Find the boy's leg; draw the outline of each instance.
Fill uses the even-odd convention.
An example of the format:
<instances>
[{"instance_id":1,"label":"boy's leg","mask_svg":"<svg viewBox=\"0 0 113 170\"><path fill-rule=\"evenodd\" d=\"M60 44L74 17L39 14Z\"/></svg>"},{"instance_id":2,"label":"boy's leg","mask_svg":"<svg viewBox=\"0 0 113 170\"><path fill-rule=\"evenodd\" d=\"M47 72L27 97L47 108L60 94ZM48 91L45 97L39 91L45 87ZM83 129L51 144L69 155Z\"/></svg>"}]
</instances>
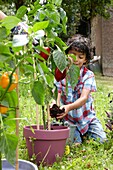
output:
<instances>
[{"instance_id":1,"label":"boy's leg","mask_svg":"<svg viewBox=\"0 0 113 170\"><path fill-rule=\"evenodd\" d=\"M67 121L65 121L63 122L65 126L69 126L70 128L70 136L71 134L73 135L69 137L71 137L71 141L72 143L81 144L82 142L82 138L80 133L76 125L73 124Z\"/></svg>"},{"instance_id":2,"label":"boy's leg","mask_svg":"<svg viewBox=\"0 0 113 170\"><path fill-rule=\"evenodd\" d=\"M76 126L74 134L74 139L73 143L77 144L75 143L80 144L82 143L82 141L81 135L78 129L77 128Z\"/></svg>"},{"instance_id":3,"label":"boy's leg","mask_svg":"<svg viewBox=\"0 0 113 170\"><path fill-rule=\"evenodd\" d=\"M105 133L101 124L99 120L97 119L94 120L90 123L89 128L87 134L87 135L95 140L97 140L101 143L102 143L107 140L106 135L106 133Z\"/></svg>"}]
</instances>

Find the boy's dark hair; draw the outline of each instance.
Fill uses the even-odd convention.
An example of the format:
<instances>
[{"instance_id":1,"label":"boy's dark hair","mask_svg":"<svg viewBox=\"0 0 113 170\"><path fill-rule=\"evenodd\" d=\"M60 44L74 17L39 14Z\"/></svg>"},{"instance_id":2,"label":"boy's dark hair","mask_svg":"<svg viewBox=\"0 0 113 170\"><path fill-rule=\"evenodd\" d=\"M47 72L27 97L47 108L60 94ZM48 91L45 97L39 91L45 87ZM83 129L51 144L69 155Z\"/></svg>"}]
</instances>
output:
<instances>
[{"instance_id":1,"label":"boy's dark hair","mask_svg":"<svg viewBox=\"0 0 113 170\"><path fill-rule=\"evenodd\" d=\"M70 37L67 41L67 45L70 47L66 49L66 54L68 54L69 50L73 49L74 50L75 50L79 52L85 53L86 55L87 62L89 62L92 58L92 49L90 40L82 35L78 34L74 35L71 39Z\"/></svg>"}]
</instances>

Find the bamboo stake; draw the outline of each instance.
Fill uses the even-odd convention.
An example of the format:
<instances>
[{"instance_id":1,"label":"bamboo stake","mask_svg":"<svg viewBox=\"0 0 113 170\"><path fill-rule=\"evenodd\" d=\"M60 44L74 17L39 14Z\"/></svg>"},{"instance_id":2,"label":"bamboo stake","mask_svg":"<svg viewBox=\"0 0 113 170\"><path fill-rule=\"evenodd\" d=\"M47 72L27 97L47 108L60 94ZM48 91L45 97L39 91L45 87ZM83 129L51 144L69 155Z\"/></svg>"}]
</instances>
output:
<instances>
[{"instance_id":1,"label":"bamboo stake","mask_svg":"<svg viewBox=\"0 0 113 170\"><path fill-rule=\"evenodd\" d=\"M50 116L50 111L49 104L47 104L47 118L48 126L48 130L51 130L51 124L50 121L51 123L50 119L51 121Z\"/></svg>"},{"instance_id":2,"label":"bamboo stake","mask_svg":"<svg viewBox=\"0 0 113 170\"><path fill-rule=\"evenodd\" d=\"M17 91L18 103L16 110L16 134L19 138L19 118L18 120L19 116L19 85L17 82L16 93ZM19 156L18 151L18 146L17 144L16 153L16 165L15 169L18 170L19 169L19 165L18 158L19 157L18 154ZM17 68L16 73L19 78L19 68Z\"/></svg>"},{"instance_id":3,"label":"bamboo stake","mask_svg":"<svg viewBox=\"0 0 113 170\"><path fill-rule=\"evenodd\" d=\"M37 130L39 130L39 115L38 104L36 102L36 118ZM34 73L34 79L36 79L36 70L35 59L33 57L33 61Z\"/></svg>"}]
</instances>

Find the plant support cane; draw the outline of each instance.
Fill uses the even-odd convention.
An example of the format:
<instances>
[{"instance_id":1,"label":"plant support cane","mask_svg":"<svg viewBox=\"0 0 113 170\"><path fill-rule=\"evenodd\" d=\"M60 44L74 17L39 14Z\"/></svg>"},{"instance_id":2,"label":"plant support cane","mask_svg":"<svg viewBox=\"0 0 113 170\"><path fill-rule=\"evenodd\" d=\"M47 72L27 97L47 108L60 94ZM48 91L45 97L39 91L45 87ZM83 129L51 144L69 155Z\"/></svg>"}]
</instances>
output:
<instances>
[{"instance_id":1,"label":"plant support cane","mask_svg":"<svg viewBox=\"0 0 113 170\"><path fill-rule=\"evenodd\" d=\"M38 104L36 104L36 118L37 126L37 130L39 130L39 117ZM33 57L33 61L34 73L34 78L36 81L36 72L35 59Z\"/></svg>"},{"instance_id":2,"label":"plant support cane","mask_svg":"<svg viewBox=\"0 0 113 170\"><path fill-rule=\"evenodd\" d=\"M0 151L0 170L2 170L2 155ZM1 121L0 123L0 130L1 128ZM1 139L1 135L0 133L0 137ZM2 119L1 118L1 120L2 120Z\"/></svg>"},{"instance_id":3,"label":"plant support cane","mask_svg":"<svg viewBox=\"0 0 113 170\"><path fill-rule=\"evenodd\" d=\"M18 104L16 110L16 134L19 138L19 84L18 82L16 89L18 100ZM19 165L18 158L19 160L18 155L19 155L18 152L18 146L17 144L16 155L16 165L15 169L18 170L19 169ZM19 68L17 68L16 73L19 78Z\"/></svg>"}]
</instances>

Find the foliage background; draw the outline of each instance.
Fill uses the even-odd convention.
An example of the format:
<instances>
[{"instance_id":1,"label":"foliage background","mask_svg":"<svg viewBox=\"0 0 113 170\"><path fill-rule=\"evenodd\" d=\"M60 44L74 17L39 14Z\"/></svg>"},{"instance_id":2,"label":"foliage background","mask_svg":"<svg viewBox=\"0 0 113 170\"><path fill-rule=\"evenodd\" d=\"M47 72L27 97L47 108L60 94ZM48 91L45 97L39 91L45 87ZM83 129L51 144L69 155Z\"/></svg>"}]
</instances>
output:
<instances>
[{"instance_id":1,"label":"foliage background","mask_svg":"<svg viewBox=\"0 0 113 170\"><path fill-rule=\"evenodd\" d=\"M104 18L108 18L110 17L109 8L111 8L113 5L113 0L92 0L71 0L63 0L61 5L62 7L66 12L68 18L67 27L67 35L63 34L59 35L65 40L72 35L73 35L78 32L87 35L85 36L90 36L91 30L91 19L97 15L103 16ZM0 0L0 9L5 13L8 15L15 15L15 14L17 10L21 5L25 5L29 7L35 2L37 1L35 0ZM85 29L81 29L81 23L84 28ZM50 0L46 0L48 1ZM44 2L46 2L45 0Z\"/></svg>"}]
</instances>

